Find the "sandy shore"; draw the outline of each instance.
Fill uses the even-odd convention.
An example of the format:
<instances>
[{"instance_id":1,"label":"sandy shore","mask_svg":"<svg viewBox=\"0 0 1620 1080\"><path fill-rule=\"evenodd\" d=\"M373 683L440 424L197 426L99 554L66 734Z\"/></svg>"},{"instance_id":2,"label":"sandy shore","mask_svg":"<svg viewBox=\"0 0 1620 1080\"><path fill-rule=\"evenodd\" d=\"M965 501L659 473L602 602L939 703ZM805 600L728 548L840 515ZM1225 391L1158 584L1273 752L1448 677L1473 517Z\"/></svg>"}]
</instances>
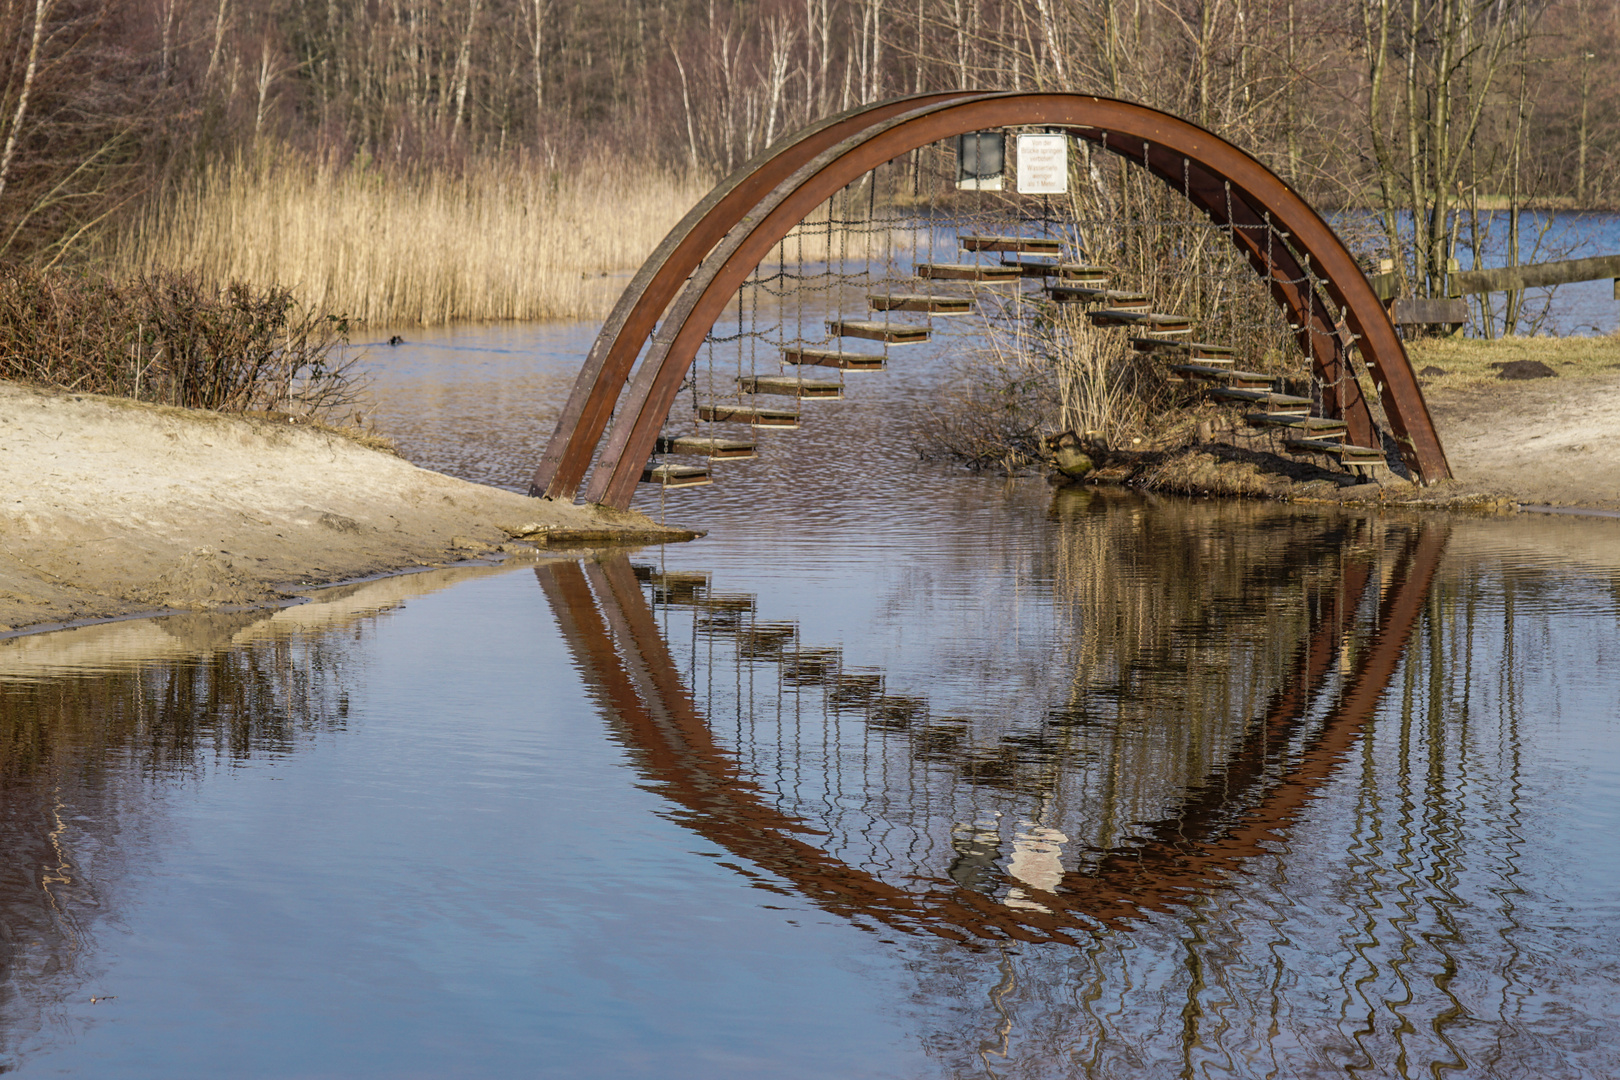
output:
<instances>
[{"instance_id":1,"label":"sandy shore","mask_svg":"<svg viewBox=\"0 0 1620 1080\"><path fill-rule=\"evenodd\" d=\"M316 585L474 558L524 556L568 543L684 539L692 534L659 526L644 516L537 500L433 473L339 435L298 425L31 389L0 382L0 634L159 610L214 610L275 604ZM1457 479L1425 489L1395 482L1335 489L1334 483L1264 480L1278 487L1244 493L1417 505L1469 505L1500 509L1537 504L1616 511L1620 503L1620 364L1569 362L1559 377L1522 381L1479 379L1428 388L1428 400Z\"/></svg>"},{"instance_id":2,"label":"sandy shore","mask_svg":"<svg viewBox=\"0 0 1620 1080\"><path fill-rule=\"evenodd\" d=\"M312 585L480 557L524 556L555 545L587 541L685 539L691 534L663 528L644 516L537 500L433 473L334 433L272 421L153 406L112 398L54 393L0 382L0 633L164 609L207 610L278 603Z\"/></svg>"},{"instance_id":3,"label":"sandy shore","mask_svg":"<svg viewBox=\"0 0 1620 1080\"><path fill-rule=\"evenodd\" d=\"M1453 467L1456 488L1496 493L1517 503L1620 510L1620 370L1597 373L1433 390L1428 394L1431 411Z\"/></svg>"}]
</instances>

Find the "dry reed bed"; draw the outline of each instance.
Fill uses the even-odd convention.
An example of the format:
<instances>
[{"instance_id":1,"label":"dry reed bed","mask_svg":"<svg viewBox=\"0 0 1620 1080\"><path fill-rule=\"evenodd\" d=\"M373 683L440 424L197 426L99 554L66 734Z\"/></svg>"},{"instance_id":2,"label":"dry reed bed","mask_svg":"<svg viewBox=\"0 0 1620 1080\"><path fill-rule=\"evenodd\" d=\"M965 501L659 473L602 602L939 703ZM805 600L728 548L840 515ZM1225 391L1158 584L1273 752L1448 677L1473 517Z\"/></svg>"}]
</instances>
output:
<instances>
[{"instance_id":1,"label":"dry reed bed","mask_svg":"<svg viewBox=\"0 0 1620 1080\"><path fill-rule=\"evenodd\" d=\"M283 150L206 166L195 179L157 199L117 241L112 263L126 273L179 267L209 279L291 287L306 304L375 325L477 320L583 318L605 314L623 283L602 275L637 266L709 186L709 180L624 160L592 162L564 175L511 159L472 162L458 173L370 168L319 163Z\"/></svg>"}]
</instances>

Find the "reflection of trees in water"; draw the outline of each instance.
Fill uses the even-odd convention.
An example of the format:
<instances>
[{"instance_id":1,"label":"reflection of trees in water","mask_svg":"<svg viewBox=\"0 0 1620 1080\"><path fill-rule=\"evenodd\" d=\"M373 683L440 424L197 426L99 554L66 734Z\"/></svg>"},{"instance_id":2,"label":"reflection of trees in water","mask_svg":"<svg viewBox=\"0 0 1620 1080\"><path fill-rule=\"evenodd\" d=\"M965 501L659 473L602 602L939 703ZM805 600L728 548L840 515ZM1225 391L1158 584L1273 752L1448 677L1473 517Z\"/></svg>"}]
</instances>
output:
<instances>
[{"instance_id":1,"label":"reflection of trees in water","mask_svg":"<svg viewBox=\"0 0 1620 1080\"><path fill-rule=\"evenodd\" d=\"M346 641L335 635L298 636L229 647L230 632L267 617L257 613L171 617L159 625L200 648L193 658L38 679L0 681L0 889L0 1068L54 1007L78 991L90 972L90 945L96 923L115 916L121 864L137 858L165 790L177 780L198 777L210 767L287 753L322 731L342 728L347 711Z\"/></svg>"},{"instance_id":2,"label":"reflection of trees in water","mask_svg":"<svg viewBox=\"0 0 1620 1080\"><path fill-rule=\"evenodd\" d=\"M1280 507L1152 507L1098 498L1057 505L1059 539L1034 575L1068 616L1053 637L1019 644L1050 681L1018 683L1016 704L975 715L937 715L926 687L892 687L882 671L852 671L838 646L800 641L795 624L765 620L758 598L716 592L705 576L642 572L674 653L635 634L603 582L614 570L594 571L605 628L597 658L623 664L621 693L600 695L619 732L687 824L818 903L858 923L940 931L897 939L918 986L910 1008L928 1049L948 1075L1151 1077L1227 1071L1242 1075L1430 1075L1456 1067L1502 1076L1558 1072L1557 1043L1601 1024L1614 990L1601 986L1602 962L1567 961L1524 940L1555 913L1523 877L1527 822L1517 649L1538 624L1521 599L1538 590L1549 610L1573 588L1565 571L1514 578L1458 559L1435 587L1447 527L1379 518L1310 517ZM1589 1041L1574 1051L1603 1072L1613 1072L1614 1052ZM1587 984L1548 1003L1540 988ZM986 660L985 677L1007 668L1004 654Z\"/></svg>"},{"instance_id":3,"label":"reflection of trees in water","mask_svg":"<svg viewBox=\"0 0 1620 1080\"><path fill-rule=\"evenodd\" d=\"M1140 502L1099 497L1059 500L1056 542L1026 588L1059 616L1048 636L1032 634L1020 645L987 641L980 668L971 652L955 647L943 662L954 675L966 671L982 692L964 707L937 707L927 686L894 686L886 673L858 668L843 648L800 640L795 624L767 621L753 597L722 593L702 575L642 574L714 737L765 791L776 810L829 832L821 846L832 856L896 884L926 875L999 896L1050 890L1063 873L1139 842L1133 827L1170 816L1186 794L1216 776L1282 687L1315 693L1320 685L1300 686L1301 650L1324 617L1347 621L1387 547L1403 540L1367 518L1306 516L1285 509L1188 505L1146 508ZM987 625L1014 620L986 611ZM1357 573L1353 597L1338 595ZM1006 607L1026 602L1004 594Z\"/></svg>"},{"instance_id":4,"label":"reflection of trees in water","mask_svg":"<svg viewBox=\"0 0 1620 1080\"><path fill-rule=\"evenodd\" d=\"M1558 693L1549 676L1568 662L1571 645L1592 649L1589 662L1611 669L1620 661L1620 640L1606 574L1452 557L1431 590L1387 690L1291 829L1249 857L1232 887L1205 891L1074 947L1024 943L972 952L908 937L904 949L921 991L914 1000L914 1019L948 1075L1150 1078L1213 1074L1297 1076L1576 1076L1620 1074L1620 1050L1608 1035L1616 997L1601 918L1572 912L1548 866L1535 872L1534 786L1526 765L1538 718ZM1586 621L1552 630L1549 621L1572 616ZM1345 642L1351 650L1370 643L1359 635ZM1580 813L1554 804L1552 814Z\"/></svg>"}]
</instances>

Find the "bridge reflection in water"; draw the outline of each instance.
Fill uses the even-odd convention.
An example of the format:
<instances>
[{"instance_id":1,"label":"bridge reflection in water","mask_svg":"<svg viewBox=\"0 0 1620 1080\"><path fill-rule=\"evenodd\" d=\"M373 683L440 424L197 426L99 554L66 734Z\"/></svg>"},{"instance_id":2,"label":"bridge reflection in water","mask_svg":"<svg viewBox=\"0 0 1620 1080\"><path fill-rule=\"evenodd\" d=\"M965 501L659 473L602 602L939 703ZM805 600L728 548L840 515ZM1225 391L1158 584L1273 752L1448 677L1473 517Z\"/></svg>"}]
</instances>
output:
<instances>
[{"instance_id":1,"label":"bridge reflection in water","mask_svg":"<svg viewBox=\"0 0 1620 1080\"><path fill-rule=\"evenodd\" d=\"M973 720L934 714L924 696L890 692L883 673L850 666L840 650L800 642L796 624L763 619L753 596L717 592L704 574L663 572L619 556L597 562L549 564L535 570L578 665L617 737L684 825L738 857L759 888L791 889L856 924L963 940L1074 943L1222 887L1251 860L1277 848L1314 796L1350 757L1403 658L1447 544L1447 527L1391 526L1368 519L1290 519L1316 536L1283 535L1304 557L1273 582L1243 580L1246 602L1260 616L1226 638L1206 626L1165 653L1142 635L1186 632L1189 621L1230 616L1229 603L1196 604L1176 611L1157 611L1152 632L1114 622L1113 639L1078 677L1068 706L995 733L975 731ZM679 663L661 625L685 612L699 644ZM1096 677L1109 681L1108 716L1097 708ZM805 716L805 697L820 696L820 715ZM1167 730L1141 737L1155 719Z\"/></svg>"}]
</instances>

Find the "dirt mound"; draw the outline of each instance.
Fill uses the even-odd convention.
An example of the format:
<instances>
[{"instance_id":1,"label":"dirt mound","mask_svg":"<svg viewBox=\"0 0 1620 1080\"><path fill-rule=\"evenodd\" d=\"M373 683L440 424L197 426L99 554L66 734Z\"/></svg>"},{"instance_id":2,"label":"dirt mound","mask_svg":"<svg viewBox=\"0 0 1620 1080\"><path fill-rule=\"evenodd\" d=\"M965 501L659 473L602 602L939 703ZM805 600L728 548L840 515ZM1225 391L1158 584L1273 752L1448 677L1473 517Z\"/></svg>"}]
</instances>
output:
<instances>
[{"instance_id":1,"label":"dirt mound","mask_svg":"<svg viewBox=\"0 0 1620 1080\"><path fill-rule=\"evenodd\" d=\"M1556 377L1557 373L1543 362L1531 360L1517 360L1494 363L1490 366L1498 369L1498 379L1519 380Z\"/></svg>"}]
</instances>

